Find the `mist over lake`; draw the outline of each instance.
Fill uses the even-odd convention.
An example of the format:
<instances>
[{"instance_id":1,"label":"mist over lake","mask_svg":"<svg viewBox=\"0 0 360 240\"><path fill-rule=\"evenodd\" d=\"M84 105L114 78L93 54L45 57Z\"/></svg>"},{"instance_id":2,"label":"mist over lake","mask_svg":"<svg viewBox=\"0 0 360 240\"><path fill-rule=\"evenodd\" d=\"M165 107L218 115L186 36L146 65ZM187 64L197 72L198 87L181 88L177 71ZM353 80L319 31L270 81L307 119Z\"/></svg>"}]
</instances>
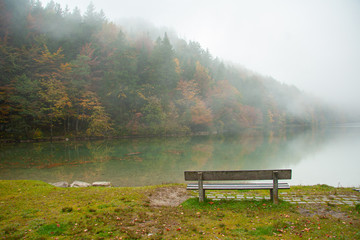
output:
<instances>
[{"instance_id":1,"label":"mist over lake","mask_svg":"<svg viewBox=\"0 0 360 240\"><path fill-rule=\"evenodd\" d=\"M0 150L0 179L31 179L49 182L82 180L88 182L101 181L110 181L115 186L136 186L153 185L165 183L184 183L183 174L184 170L225 170L289 168L293 170L293 177L290 181L291 185L306 185L325 184L333 186L352 187L360 187L360 177L359 173L360 163L358 159L360 152L360 124L353 124L315 130L296 129L292 131L266 134L261 131L249 131L241 134L229 136L204 136L161 138L145 138L93 141L41 143L2 144Z\"/></svg>"},{"instance_id":2,"label":"mist over lake","mask_svg":"<svg viewBox=\"0 0 360 240\"><path fill-rule=\"evenodd\" d=\"M35 179L47 182L68 181L111 181L114 186L136 186L184 182L183 170L219 170L292 168L294 173L290 184L326 184L334 186L359 186L359 107L358 81L360 74L358 63L360 58L359 3L350 0L338 2L318 1L314 3L299 1L252 2L231 0L198 2L155 1L95 1L5 0L0 3L0 143L0 179ZM106 139L94 141L80 141L75 139Z\"/></svg>"}]
</instances>

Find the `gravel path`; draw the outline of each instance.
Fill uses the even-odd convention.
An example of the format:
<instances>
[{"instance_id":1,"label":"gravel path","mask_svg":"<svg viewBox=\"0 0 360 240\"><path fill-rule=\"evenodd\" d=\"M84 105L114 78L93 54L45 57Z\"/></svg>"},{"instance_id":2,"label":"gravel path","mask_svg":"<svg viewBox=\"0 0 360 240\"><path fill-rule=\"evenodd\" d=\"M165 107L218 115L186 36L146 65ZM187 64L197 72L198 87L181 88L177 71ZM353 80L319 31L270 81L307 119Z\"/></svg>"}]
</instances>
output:
<instances>
[{"instance_id":1,"label":"gravel path","mask_svg":"<svg viewBox=\"0 0 360 240\"><path fill-rule=\"evenodd\" d=\"M342 204L349 205L353 205L360 204L360 194L355 193L351 195L302 195L300 196L297 194L289 192L290 193L283 193L279 192L279 199L295 204L321 204L344 205ZM228 199L241 200L249 199L250 200L255 200L270 199L270 196L261 196L253 194L249 194L243 193L245 194L235 193L221 193L221 191L206 191L206 198L214 200Z\"/></svg>"}]
</instances>

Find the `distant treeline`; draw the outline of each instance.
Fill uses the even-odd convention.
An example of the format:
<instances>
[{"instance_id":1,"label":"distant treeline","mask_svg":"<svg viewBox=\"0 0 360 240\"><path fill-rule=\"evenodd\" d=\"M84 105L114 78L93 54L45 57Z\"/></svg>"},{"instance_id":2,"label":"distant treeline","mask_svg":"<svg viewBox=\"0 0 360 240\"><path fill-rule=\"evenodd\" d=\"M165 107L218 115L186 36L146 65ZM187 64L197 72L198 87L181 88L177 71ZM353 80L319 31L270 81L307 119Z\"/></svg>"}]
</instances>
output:
<instances>
[{"instance_id":1,"label":"distant treeline","mask_svg":"<svg viewBox=\"0 0 360 240\"><path fill-rule=\"evenodd\" d=\"M19 0L0 0L0 138L23 139L41 138L58 135L65 136L105 136L186 134L200 132L232 132L254 127L267 129L284 128L290 124L314 126L332 120L333 116L329 109L300 91L296 87L282 84L269 77L265 77L240 67L225 63L213 57L196 42L186 41L175 36L168 36L165 32L155 39L152 32L142 31L127 33L126 28L108 21L102 12L97 12L91 3L82 16L78 8L71 11L51 1L45 8L39 1Z\"/></svg>"}]
</instances>

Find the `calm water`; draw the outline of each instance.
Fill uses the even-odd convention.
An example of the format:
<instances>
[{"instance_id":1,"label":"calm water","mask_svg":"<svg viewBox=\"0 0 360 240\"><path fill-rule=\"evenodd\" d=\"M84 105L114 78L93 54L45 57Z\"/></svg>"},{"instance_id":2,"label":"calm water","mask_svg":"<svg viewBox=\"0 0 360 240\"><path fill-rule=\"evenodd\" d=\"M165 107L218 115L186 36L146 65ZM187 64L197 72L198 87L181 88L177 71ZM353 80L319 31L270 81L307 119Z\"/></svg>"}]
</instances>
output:
<instances>
[{"instance_id":1,"label":"calm water","mask_svg":"<svg viewBox=\"0 0 360 240\"><path fill-rule=\"evenodd\" d=\"M235 136L211 136L171 138L152 138L126 139L106 141L93 141L46 143L36 143L4 144L0 146L0 179L33 179L48 182L81 180L86 182L101 181L110 181L116 186L133 186L152 185L164 183L184 182L183 177L183 170L221 170L289 168L293 169L293 178L289 184L298 185L328 184L333 186L360 187L360 124L353 124L318 130L300 130L279 134L264 134L260 132L250 132Z\"/></svg>"}]
</instances>

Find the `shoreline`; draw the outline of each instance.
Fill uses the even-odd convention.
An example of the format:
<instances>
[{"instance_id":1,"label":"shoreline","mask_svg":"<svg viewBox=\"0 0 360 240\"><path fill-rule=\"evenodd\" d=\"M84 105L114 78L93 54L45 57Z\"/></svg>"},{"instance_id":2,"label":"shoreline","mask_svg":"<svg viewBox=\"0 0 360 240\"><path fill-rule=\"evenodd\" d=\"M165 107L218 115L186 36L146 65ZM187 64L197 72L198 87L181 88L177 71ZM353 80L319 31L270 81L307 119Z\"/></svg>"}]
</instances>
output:
<instances>
[{"instance_id":1,"label":"shoreline","mask_svg":"<svg viewBox=\"0 0 360 240\"><path fill-rule=\"evenodd\" d=\"M25 181L37 181L45 183L51 185L60 185L56 187L65 187L63 188L71 187L72 184L79 185L77 184L83 185L80 187L102 186L98 184L102 182L104 186L114 188L133 188L150 187L154 187L164 185L182 185L186 186L188 182L185 181L181 182L173 182L157 183L146 185L124 185L114 184L110 180L106 180L100 179L84 181L80 179L75 178L74 180L69 181L61 180L55 181L51 181L32 179L1 179L0 177L0 181L15 181L13 182L20 181L18 182ZM323 188L342 189L349 189L360 192L360 184L356 185L346 186L334 186L322 183L317 183L315 184L311 184L307 185L299 184L290 185L290 191L292 187L293 188L308 188L319 187ZM282 192L286 189L281 189ZM240 192L243 190L239 190ZM217 190L220 191L222 190Z\"/></svg>"},{"instance_id":2,"label":"shoreline","mask_svg":"<svg viewBox=\"0 0 360 240\"><path fill-rule=\"evenodd\" d=\"M126 139L148 138L163 137L177 137L198 136L206 136L215 135L218 133L194 133L192 134L186 134L180 135L182 134L162 135L126 135L122 136L100 137L63 137L65 136L59 137L53 137L51 141L50 138L32 139L0 139L0 143L24 143L43 142L56 142L77 141L88 141L105 140Z\"/></svg>"},{"instance_id":3,"label":"shoreline","mask_svg":"<svg viewBox=\"0 0 360 240\"><path fill-rule=\"evenodd\" d=\"M96 187L101 186L115 188L134 188L153 187L171 185L181 185L186 186L188 182L181 182L163 183L147 185L129 186L123 186L113 185L112 181L104 180L99 180L86 182L81 180L74 180L70 182L64 181L58 181L48 182L43 180L25 179L0 179L0 181L7 182L5 181L14 182L40 182L58 187L66 188L70 188L72 184L77 185L76 187ZM325 184L317 183L318 184L306 185L299 184L297 185L290 185L290 190L291 192L291 188L320 188L327 189L325 188L332 189L350 189L355 191L360 192L360 184L356 186L333 186ZM290 191L285 189L281 189L280 191ZM215 191L227 191L225 190L212 190ZM235 191L245 191L243 190L232 190ZM98 183L104 183L102 185ZM62 186L55 186L60 185ZM266 191L268 190L263 190Z\"/></svg>"},{"instance_id":4,"label":"shoreline","mask_svg":"<svg viewBox=\"0 0 360 240\"><path fill-rule=\"evenodd\" d=\"M132 135L107 136L95 137L97 136L77 136L73 137L59 136L52 137L52 140L48 137L33 139L0 139L0 143L22 143L45 142L54 142L77 141L88 141L105 140L126 139L149 138L160 138L185 137L202 136L225 135L236 135L245 133L250 132L260 132L264 134L269 134L270 132L277 133L289 130L304 129L311 129L311 126L305 125L289 125L285 127L280 129L267 129L263 127L259 127L245 128L239 131L235 132L218 132L214 131L210 132L205 131L203 132L192 132L181 134L164 134Z\"/></svg>"}]
</instances>

